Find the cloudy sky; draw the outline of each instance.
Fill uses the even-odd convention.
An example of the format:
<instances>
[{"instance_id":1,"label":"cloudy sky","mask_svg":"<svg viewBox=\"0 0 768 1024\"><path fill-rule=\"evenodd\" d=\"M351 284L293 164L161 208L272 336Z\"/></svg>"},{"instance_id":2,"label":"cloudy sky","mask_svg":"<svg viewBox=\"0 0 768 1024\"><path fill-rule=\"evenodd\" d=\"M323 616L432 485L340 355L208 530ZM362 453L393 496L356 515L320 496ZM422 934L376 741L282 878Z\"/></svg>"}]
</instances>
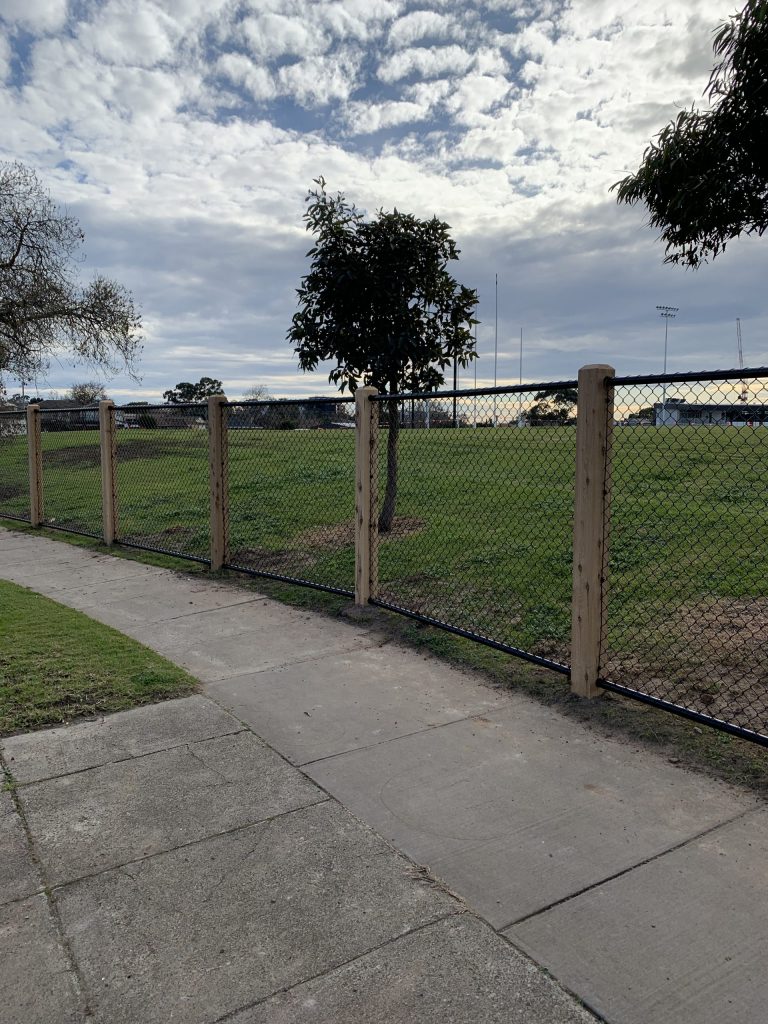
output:
<instances>
[{"instance_id":1,"label":"cloudy sky","mask_svg":"<svg viewBox=\"0 0 768 1024\"><path fill-rule=\"evenodd\" d=\"M664 335L656 304L681 307L670 328L669 369L731 368L736 362L736 317L741 317L747 364L768 364L768 240L734 241L722 258L696 272L662 265L663 252L641 209L619 208L607 189L636 166L649 139L682 107L701 100L712 62L712 32L734 7L734 0L132 0L4 0L0 9L0 159L18 159L34 167L53 196L78 217L86 234L86 273L99 269L130 287L143 310L145 343L140 384L119 376L108 387L116 399L155 398L178 381L218 376L233 398L253 384L265 384L276 396L329 393L326 374L300 375L286 337L309 244L301 219L307 189L319 174L366 211L393 207L449 221L462 254L454 275L480 293L478 384L493 384L494 274L499 278L499 383L517 382L519 330L523 327L525 381L570 378L584 362L609 361L625 374L661 370ZM89 369L54 363L45 384L54 390L93 376Z\"/></svg>"}]
</instances>

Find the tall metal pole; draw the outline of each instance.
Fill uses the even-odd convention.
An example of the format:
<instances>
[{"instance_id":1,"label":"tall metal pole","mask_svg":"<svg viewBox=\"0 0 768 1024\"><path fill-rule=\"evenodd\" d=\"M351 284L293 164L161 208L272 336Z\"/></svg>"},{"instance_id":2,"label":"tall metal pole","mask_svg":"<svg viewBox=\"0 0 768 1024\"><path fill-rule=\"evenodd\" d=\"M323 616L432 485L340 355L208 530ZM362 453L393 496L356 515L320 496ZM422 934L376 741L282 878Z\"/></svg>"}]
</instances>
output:
<instances>
[{"instance_id":1,"label":"tall metal pole","mask_svg":"<svg viewBox=\"0 0 768 1024\"><path fill-rule=\"evenodd\" d=\"M453 388L454 392L458 389L458 368L457 357L454 355L453 374ZM458 428L457 409L457 398L454 393L453 401L453 427Z\"/></svg>"},{"instance_id":2,"label":"tall metal pole","mask_svg":"<svg viewBox=\"0 0 768 1024\"><path fill-rule=\"evenodd\" d=\"M520 341L519 364L519 385L522 386L523 345L523 329L521 326L520 331ZM522 414L522 392L519 393L518 422L518 427L522 427L523 423L522 422L523 417Z\"/></svg>"},{"instance_id":3,"label":"tall metal pole","mask_svg":"<svg viewBox=\"0 0 768 1024\"><path fill-rule=\"evenodd\" d=\"M477 425L477 395L475 392L474 399L473 424L473 429L476 429ZM474 387L476 393L477 385L477 365L478 359L477 356L474 360ZM475 353L477 353L477 325L475 325Z\"/></svg>"},{"instance_id":4,"label":"tall metal pole","mask_svg":"<svg viewBox=\"0 0 768 1024\"><path fill-rule=\"evenodd\" d=\"M664 365L663 371L665 375L667 371L668 331L668 325L669 319L674 318L680 308L663 305L657 305L656 308L659 312L659 314L665 321ZM666 425L666 404L667 386L666 381L663 384L662 409L662 425Z\"/></svg>"},{"instance_id":5,"label":"tall metal pole","mask_svg":"<svg viewBox=\"0 0 768 1024\"><path fill-rule=\"evenodd\" d=\"M494 389L497 385L497 371L498 349L498 275L496 272L495 279L495 332L494 355ZM493 425L497 427L497 398L494 393L494 402Z\"/></svg>"}]
</instances>

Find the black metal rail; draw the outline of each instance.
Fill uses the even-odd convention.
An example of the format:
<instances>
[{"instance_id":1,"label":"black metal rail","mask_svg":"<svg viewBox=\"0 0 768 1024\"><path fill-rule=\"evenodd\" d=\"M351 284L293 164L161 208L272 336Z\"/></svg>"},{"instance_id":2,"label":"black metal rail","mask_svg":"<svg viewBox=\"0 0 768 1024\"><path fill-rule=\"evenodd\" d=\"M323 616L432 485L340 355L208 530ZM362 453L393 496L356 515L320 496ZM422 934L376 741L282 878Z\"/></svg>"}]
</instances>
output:
<instances>
[{"instance_id":1,"label":"black metal rail","mask_svg":"<svg viewBox=\"0 0 768 1024\"><path fill-rule=\"evenodd\" d=\"M661 709L675 715L763 746L768 748L768 736L731 723L720 719L646 693L640 690L604 679L599 679L597 685L601 688L647 705Z\"/></svg>"}]
</instances>

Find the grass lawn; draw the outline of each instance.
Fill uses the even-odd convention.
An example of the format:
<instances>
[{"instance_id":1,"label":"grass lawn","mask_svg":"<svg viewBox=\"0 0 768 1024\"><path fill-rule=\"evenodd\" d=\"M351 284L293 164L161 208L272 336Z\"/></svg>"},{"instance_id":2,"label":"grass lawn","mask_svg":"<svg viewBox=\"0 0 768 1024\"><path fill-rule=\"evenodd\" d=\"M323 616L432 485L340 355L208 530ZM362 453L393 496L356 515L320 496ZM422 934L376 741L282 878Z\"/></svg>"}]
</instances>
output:
<instances>
[{"instance_id":1,"label":"grass lawn","mask_svg":"<svg viewBox=\"0 0 768 1024\"><path fill-rule=\"evenodd\" d=\"M184 671L131 639L77 612L17 585L0 579L0 735L65 723L81 715L116 711L193 692L197 687L196 681Z\"/></svg>"},{"instance_id":2,"label":"grass lawn","mask_svg":"<svg viewBox=\"0 0 768 1024\"><path fill-rule=\"evenodd\" d=\"M768 508L768 428L616 428L604 669L609 677L762 731L768 730ZM388 601L561 662L569 661L574 428L433 429L402 430L397 517L393 531L379 542L380 596ZM354 583L354 432L345 430L242 430L229 431L230 547L234 564L351 590ZM173 553L206 557L208 552L207 437L203 429L118 430L118 538ZM99 534L98 433L82 432L43 433L46 521ZM23 516L26 506L26 438L0 438L0 511ZM382 431L380 458L383 481L385 437Z\"/></svg>"}]
</instances>

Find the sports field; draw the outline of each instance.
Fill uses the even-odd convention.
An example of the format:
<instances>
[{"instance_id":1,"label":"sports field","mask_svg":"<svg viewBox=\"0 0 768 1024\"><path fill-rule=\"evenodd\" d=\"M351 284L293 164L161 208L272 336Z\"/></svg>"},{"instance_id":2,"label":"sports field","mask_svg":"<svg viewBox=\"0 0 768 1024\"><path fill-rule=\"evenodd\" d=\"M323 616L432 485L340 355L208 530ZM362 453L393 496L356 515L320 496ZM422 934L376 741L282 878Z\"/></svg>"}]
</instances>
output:
<instances>
[{"instance_id":1,"label":"sports field","mask_svg":"<svg viewBox=\"0 0 768 1024\"><path fill-rule=\"evenodd\" d=\"M753 692L768 691L764 653L768 626L768 428L692 427L688 428L615 428L608 609L604 662L606 674L625 683L665 688L663 695L717 714L738 696L737 712L754 716ZM379 540L380 596L386 600L567 664L570 621L571 547L575 427L402 430L400 437L399 499L393 532ZM354 430L258 430L229 431L230 541L232 563L348 589L353 589ZM176 553L208 556L207 435L204 429L118 430L119 537ZM98 431L43 433L46 521L98 534L100 528ZM28 507L26 438L0 436L0 513L24 515Z\"/></svg>"}]
</instances>

